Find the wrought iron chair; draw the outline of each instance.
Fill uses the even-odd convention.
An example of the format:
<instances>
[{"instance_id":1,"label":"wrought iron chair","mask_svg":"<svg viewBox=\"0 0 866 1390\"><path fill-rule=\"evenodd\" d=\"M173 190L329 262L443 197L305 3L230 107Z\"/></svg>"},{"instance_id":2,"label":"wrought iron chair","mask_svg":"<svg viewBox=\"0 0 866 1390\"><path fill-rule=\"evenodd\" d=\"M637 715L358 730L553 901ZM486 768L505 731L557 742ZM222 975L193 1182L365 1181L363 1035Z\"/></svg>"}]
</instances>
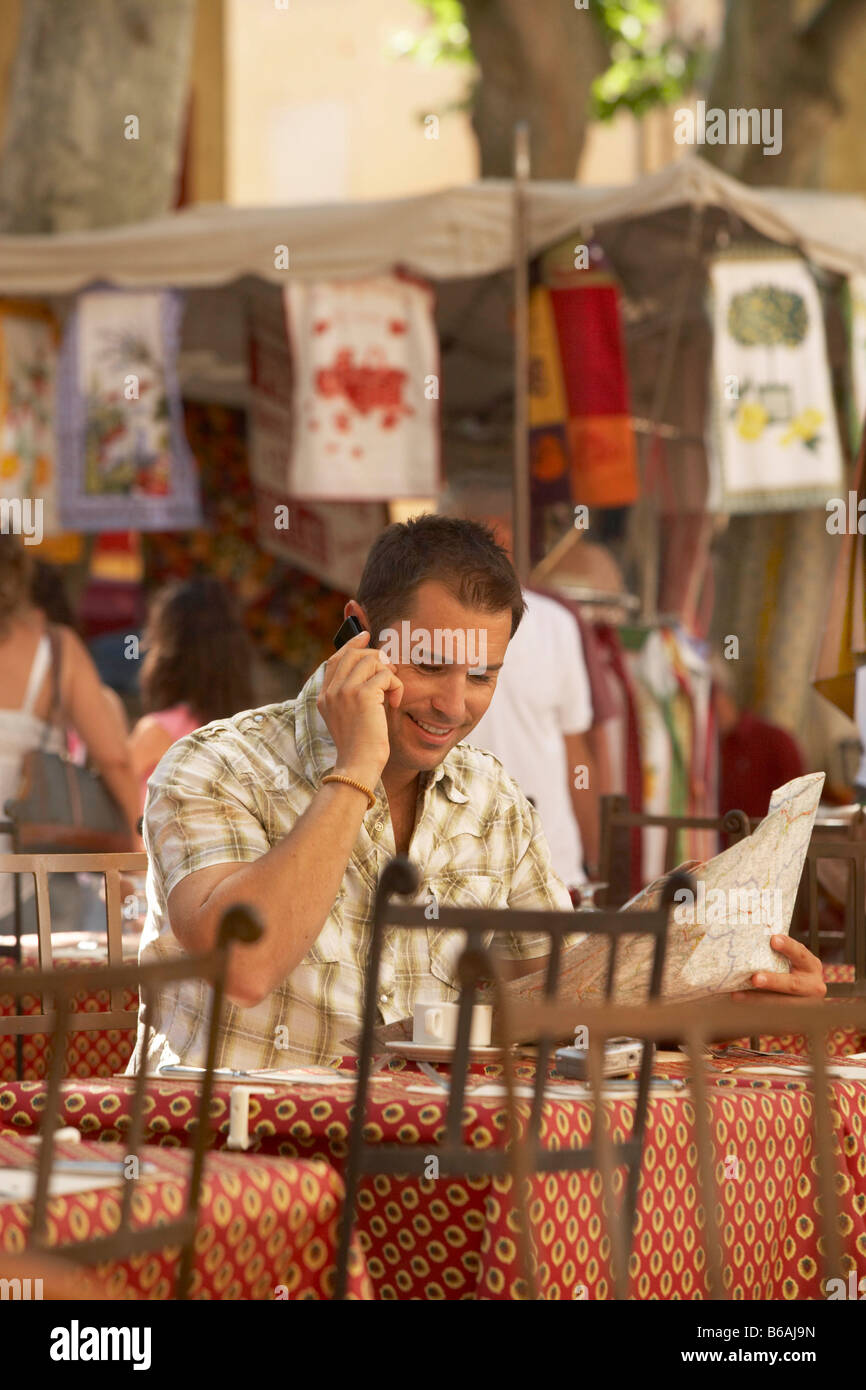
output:
<instances>
[{"instance_id":1,"label":"wrought iron chair","mask_svg":"<svg viewBox=\"0 0 866 1390\"><path fill-rule=\"evenodd\" d=\"M608 885L604 903L611 908L621 906L631 895L630 887L632 856L637 850L640 832L651 827L666 831L664 873L670 873L681 860L677 847L679 833L690 830L711 832L729 837L731 844L752 833L753 826L744 812L736 810L715 817L654 815L631 811L627 796L616 795L601 797L599 879Z\"/></svg>"},{"instance_id":2,"label":"wrought iron chair","mask_svg":"<svg viewBox=\"0 0 866 1390\"><path fill-rule=\"evenodd\" d=\"M821 940L826 938L820 927L818 865L823 860L845 861L847 866L846 903L844 923L844 953L846 961L854 965L854 983L831 983L827 985L828 996L844 996L866 993L866 820L861 809L847 828L815 826L808 847L791 932L806 939L809 949L819 955Z\"/></svg>"},{"instance_id":3,"label":"wrought iron chair","mask_svg":"<svg viewBox=\"0 0 866 1390\"><path fill-rule=\"evenodd\" d=\"M140 1251L179 1245L182 1250L175 1298L186 1298L193 1262L195 1234L206 1150L211 1134L207 1123L213 1091L213 1076L229 958L235 944L256 942L263 931L254 910L239 906L229 910L221 921L216 946L207 953L152 965L112 964L100 971L100 982L117 998L125 987L136 987L145 1003L160 986L173 981L199 978L212 986L206 1062L202 1077L199 1116L193 1148L185 1211L173 1221L150 1228L134 1230L131 1226L132 1182L124 1182L119 1227L112 1235L55 1246L46 1241L47 1213L63 1072L66 1033L82 1018L71 1009L77 991L92 984L94 970L16 971L5 982L13 992L40 990L47 1013L41 1015L41 1026L52 1025L55 1041L42 1123L28 1248L47 1252L82 1265L131 1256ZM137 1158L141 1147L147 1078L144 1060L149 1049L149 1007L146 1012L140 1066L135 1081L126 1159ZM10 1021L26 1026L30 1019L15 1019Z\"/></svg>"},{"instance_id":4,"label":"wrought iron chair","mask_svg":"<svg viewBox=\"0 0 866 1390\"><path fill-rule=\"evenodd\" d=\"M822 1001L735 1003L720 997L686 1004L655 1003L649 1006L623 1008L609 1005L590 1010L576 1003L505 1001L502 1034L512 1041L528 1034L555 1038L579 1022L588 1028L590 1080L612 1262L616 1298L627 1298L631 1232L626 1206L615 1201L614 1171L620 1159L600 1118L603 1114L601 1060L605 1040L622 1034L646 1040L681 1038L690 1055L692 1097L695 1111L699 1185L703 1200L709 1294L716 1299L727 1297L724 1282L718 1180L719 1159L714 1150L710 1118L709 1092L702 1061L705 1045L715 1039L769 1031L805 1034L809 1038L820 1199L820 1226L825 1279L843 1275L838 1215L836 1178L844 1176L846 1159L835 1144L832 1102L823 1043L829 1031L839 1026L866 1028L866 999L851 999L828 1010ZM514 1166L522 1182L532 1161L531 1134L518 1139L513 1150L530 1149ZM510 1051L506 1068L514 1065Z\"/></svg>"},{"instance_id":5,"label":"wrought iron chair","mask_svg":"<svg viewBox=\"0 0 866 1390\"><path fill-rule=\"evenodd\" d=\"M623 936L644 935L653 945L648 998L660 996L670 907L677 889L692 887L687 875L673 875L666 884L660 909L652 912L622 913L601 910L596 912L439 908L436 926L465 932L465 946L456 967L459 984L459 1010L444 1142L436 1151L440 1173L520 1177L507 1149L473 1149L462 1141L462 1122L469 1058L472 1011L481 981L492 978L494 1006L502 1011L506 999L492 941L516 931L548 934L551 943L544 990L547 998L555 997L564 938L577 934L600 934L610 940L605 997L611 996L615 978L618 944ZM377 1019L378 982L384 938L389 927L423 931L430 925L423 906L401 906L391 898L416 894L421 880L417 868L404 856L397 856L385 867L378 885L366 975L363 1024L358 1062L357 1085L345 1177L346 1197L338 1247L335 1298L346 1297L347 1265L360 1177L372 1173L422 1174L430 1156L430 1144L384 1145L367 1143L364 1134ZM630 1170L625 1201L633 1219L648 1102L652 1057L645 1048L639 1072L637 1104L631 1138L617 1147L618 1158ZM546 1172L579 1170L598 1166L595 1144L576 1150L543 1149L534 1138L531 1154L533 1169ZM534 1086L527 1133L535 1138L540 1132L551 1040L549 1036L539 1041ZM518 1124L513 1078L506 1069L506 1103L514 1133ZM521 1218L518 1237L526 1249L529 1236Z\"/></svg>"},{"instance_id":6,"label":"wrought iron chair","mask_svg":"<svg viewBox=\"0 0 866 1390\"><path fill-rule=\"evenodd\" d=\"M0 953L11 956L17 965L21 966L20 875L29 874L35 879L35 896L39 969L50 970L53 966L51 909L48 885L49 874L86 872L103 876L105 883L107 957L109 966L123 965L121 875L144 874L147 869L147 855L139 852L121 853L41 854L0 853L0 874L12 873L15 877L16 899L18 903L16 940L13 946L0 948ZM136 1029L137 1009L123 1006L123 989L111 989L108 1011L71 1013L69 1023L70 1031L93 1032L108 1029ZM0 1016L0 1034L16 1036L17 1072L20 1080L23 1067L22 1043L24 1035L51 1031L46 1026L51 1005L43 996L41 1012L24 1015ZM0 975L0 994L13 993L19 1008L19 998L9 987L10 977L4 973ZM26 993L35 994L34 975L29 973ZM90 970L89 986L95 979Z\"/></svg>"}]
</instances>

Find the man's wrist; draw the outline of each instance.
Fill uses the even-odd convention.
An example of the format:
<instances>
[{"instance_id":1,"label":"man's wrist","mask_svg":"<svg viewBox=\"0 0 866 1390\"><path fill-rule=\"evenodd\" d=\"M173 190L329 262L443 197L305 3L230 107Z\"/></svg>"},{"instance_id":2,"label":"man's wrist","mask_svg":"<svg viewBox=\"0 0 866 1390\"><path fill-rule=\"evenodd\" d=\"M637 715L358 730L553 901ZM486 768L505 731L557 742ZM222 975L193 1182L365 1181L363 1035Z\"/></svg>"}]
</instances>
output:
<instances>
[{"instance_id":1,"label":"man's wrist","mask_svg":"<svg viewBox=\"0 0 866 1390\"><path fill-rule=\"evenodd\" d=\"M355 798L359 803L362 797L366 802L365 813L376 805L378 799L375 790L379 778L368 769L353 766L347 767L338 766L330 770L323 778L321 784L323 788L331 786L343 787L356 794Z\"/></svg>"},{"instance_id":2,"label":"man's wrist","mask_svg":"<svg viewBox=\"0 0 866 1390\"><path fill-rule=\"evenodd\" d=\"M373 768L354 764L343 764L339 763L329 770L332 775L350 779L355 782L363 783L373 794L380 779L381 773Z\"/></svg>"}]
</instances>

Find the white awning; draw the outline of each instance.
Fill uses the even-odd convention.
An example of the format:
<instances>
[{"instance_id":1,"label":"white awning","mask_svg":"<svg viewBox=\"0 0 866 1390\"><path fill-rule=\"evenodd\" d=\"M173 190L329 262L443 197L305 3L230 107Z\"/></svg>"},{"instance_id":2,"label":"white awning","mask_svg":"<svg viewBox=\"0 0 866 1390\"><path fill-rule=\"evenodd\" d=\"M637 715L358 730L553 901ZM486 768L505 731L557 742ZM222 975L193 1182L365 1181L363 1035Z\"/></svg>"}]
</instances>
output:
<instances>
[{"instance_id":1,"label":"white awning","mask_svg":"<svg viewBox=\"0 0 866 1390\"><path fill-rule=\"evenodd\" d=\"M69 293L98 281L124 287L218 287L250 274L281 284L287 272L274 268L279 247L288 247L290 272L307 278L356 277L401 266L435 280L475 277L504 269L511 262L512 186L509 180L491 180L405 199L272 208L199 205L148 222L111 229L46 236L0 236L0 294L45 295ZM798 248L813 262L838 273L866 272L866 199L857 195L746 186L691 155L631 185L589 189L567 182L532 182L528 191L530 242L533 253L581 228L598 230L606 223L645 216L682 206L714 206L728 210L763 235Z\"/></svg>"}]
</instances>

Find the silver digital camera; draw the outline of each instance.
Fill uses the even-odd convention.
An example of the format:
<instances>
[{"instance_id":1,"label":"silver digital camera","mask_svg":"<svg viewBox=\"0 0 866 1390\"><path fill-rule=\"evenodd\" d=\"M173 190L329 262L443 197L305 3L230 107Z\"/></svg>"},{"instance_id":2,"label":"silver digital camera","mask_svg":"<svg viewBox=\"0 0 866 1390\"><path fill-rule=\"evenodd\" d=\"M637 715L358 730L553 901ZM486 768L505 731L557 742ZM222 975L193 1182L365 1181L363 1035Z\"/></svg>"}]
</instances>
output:
<instances>
[{"instance_id":1,"label":"silver digital camera","mask_svg":"<svg viewBox=\"0 0 866 1390\"><path fill-rule=\"evenodd\" d=\"M606 1078L625 1075L638 1070L641 1064L643 1049L646 1045L654 1050L654 1045L638 1039L623 1037L608 1040L604 1048L602 1075ZM574 1079L589 1080L588 1050L574 1046L559 1048L555 1054L556 1069L563 1076Z\"/></svg>"}]
</instances>

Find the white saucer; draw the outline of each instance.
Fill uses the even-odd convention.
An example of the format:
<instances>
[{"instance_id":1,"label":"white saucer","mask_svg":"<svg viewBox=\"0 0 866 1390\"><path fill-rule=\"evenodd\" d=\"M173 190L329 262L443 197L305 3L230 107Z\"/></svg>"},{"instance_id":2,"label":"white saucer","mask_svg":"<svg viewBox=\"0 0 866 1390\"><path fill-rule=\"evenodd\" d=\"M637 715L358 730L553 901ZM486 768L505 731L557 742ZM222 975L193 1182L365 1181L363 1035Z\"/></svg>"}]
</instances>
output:
<instances>
[{"instance_id":1,"label":"white saucer","mask_svg":"<svg viewBox=\"0 0 866 1390\"><path fill-rule=\"evenodd\" d=\"M388 1041L383 1045L389 1051L408 1060L440 1061L449 1063L453 1061L456 1049L452 1046L418 1043L409 1040ZM469 1046L468 1061L477 1062L498 1061L504 1057L504 1049L499 1046Z\"/></svg>"}]
</instances>

